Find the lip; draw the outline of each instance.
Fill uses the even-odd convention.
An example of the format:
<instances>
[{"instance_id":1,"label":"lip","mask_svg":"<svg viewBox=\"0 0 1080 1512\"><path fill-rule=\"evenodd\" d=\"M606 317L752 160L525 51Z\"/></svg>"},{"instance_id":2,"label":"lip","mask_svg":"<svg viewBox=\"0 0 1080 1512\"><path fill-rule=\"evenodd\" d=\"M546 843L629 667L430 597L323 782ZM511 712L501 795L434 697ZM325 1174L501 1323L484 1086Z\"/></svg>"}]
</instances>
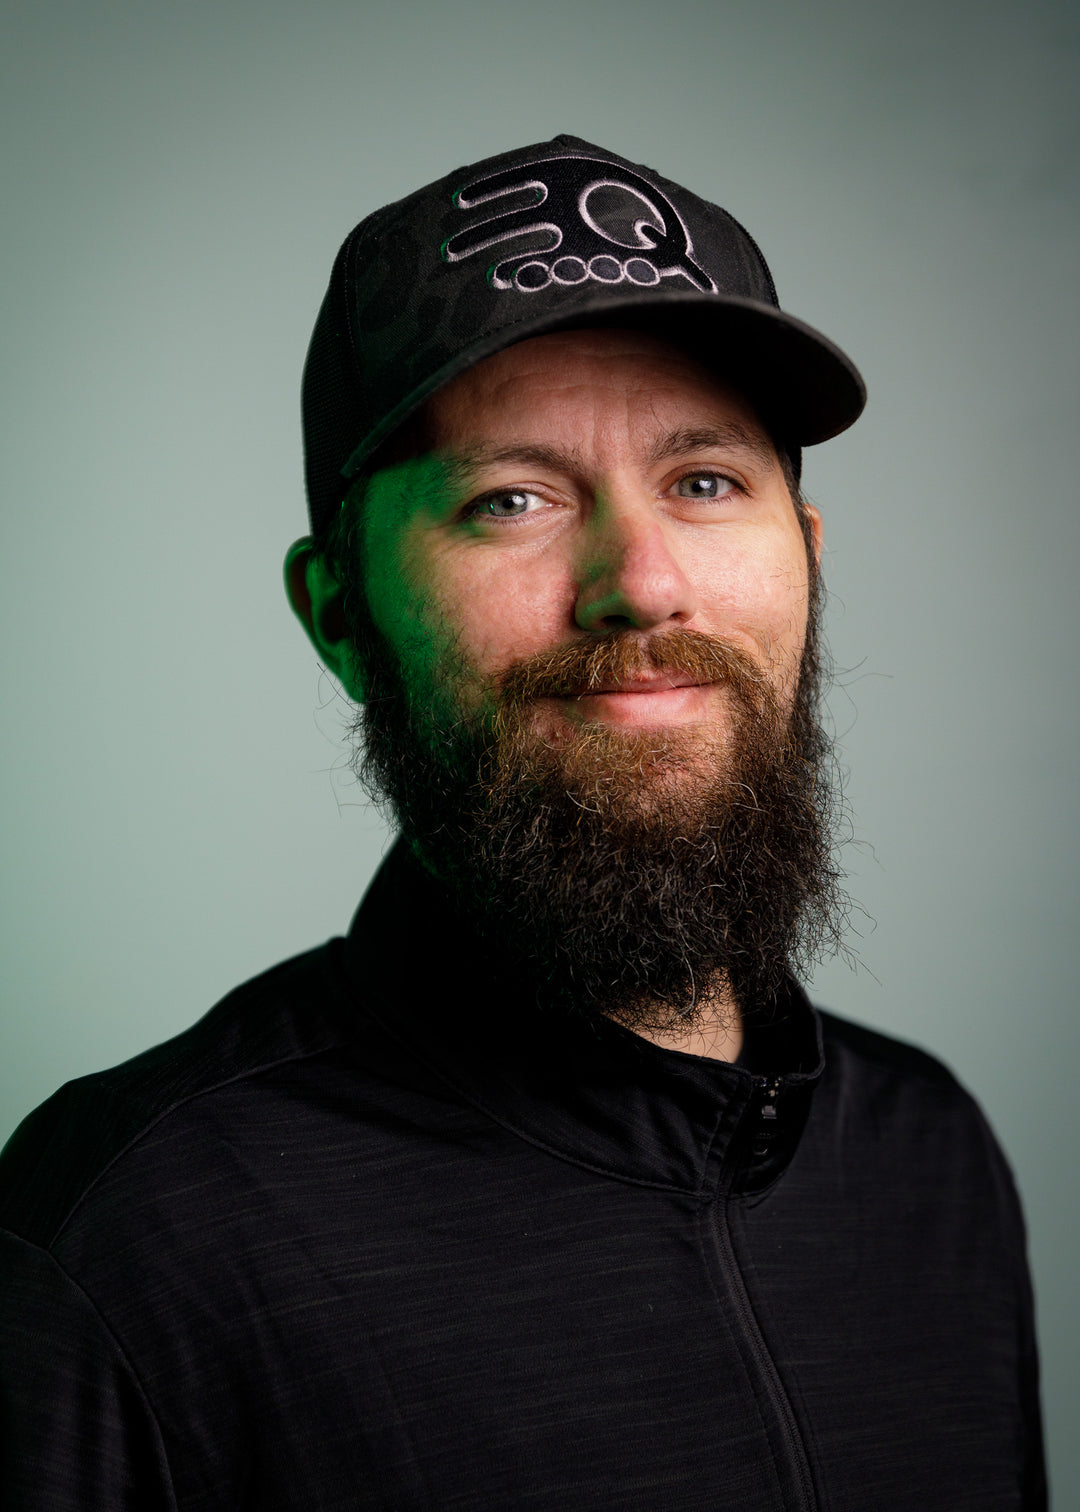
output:
<instances>
[{"instance_id":1,"label":"lip","mask_svg":"<svg viewBox=\"0 0 1080 1512\"><path fill-rule=\"evenodd\" d=\"M629 728L672 727L701 723L710 719L711 697L717 686L714 682L699 682L689 675L654 675L601 684L557 699L571 722L592 721Z\"/></svg>"},{"instance_id":2,"label":"lip","mask_svg":"<svg viewBox=\"0 0 1080 1512\"><path fill-rule=\"evenodd\" d=\"M586 687L568 696L579 699L599 695L622 694L653 694L675 689L710 685L691 676L673 674L667 675L637 677L623 681Z\"/></svg>"}]
</instances>

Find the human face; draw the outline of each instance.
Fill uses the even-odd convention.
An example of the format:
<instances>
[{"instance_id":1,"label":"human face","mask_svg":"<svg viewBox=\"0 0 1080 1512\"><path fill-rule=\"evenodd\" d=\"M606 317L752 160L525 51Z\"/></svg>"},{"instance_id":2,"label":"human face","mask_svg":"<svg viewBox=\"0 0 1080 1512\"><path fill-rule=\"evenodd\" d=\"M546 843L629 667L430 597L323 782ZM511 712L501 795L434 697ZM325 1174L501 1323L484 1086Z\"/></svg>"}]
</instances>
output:
<instances>
[{"instance_id":1,"label":"human face","mask_svg":"<svg viewBox=\"0 0 1080 1512\"><path fill-rule=\"evenodd\" d=\"M629 631L644 642L660 631L689 630L722 640L750 658L772 684L782 707L791 706L807 624L809 569L802 529L775 449L750 405L680 348L643 332L582 329L543 336L510 347L461 375L429 400L426 455L375 474L365 504L366 586L372 621L390 647L413 698L472 716L483 711L490 689L517 663L566 644ZM632 729L724 728L733 716L724 681L671 686L671 676L643 670L613 685L535 701L536 733L554 741L585 723ZM810 511L814 545L818 548L820 520Z\"/></svg>"},{"instance_id":2,"label":"human face","mask_svg":"<svg viewBox=\"0 0 1080 1512\"><path fill-rule=\"evenodd\" d=\"M817 665L807 619L811 575L803 531L775 452L751 408L677 348L637 333L582 331L521 343L445 388L399 445L421 453L373 474L359 519L361 583L344 624L359 660L356 771L373 796L389 804L413 852L441 882L467 930L546 1002L611 1016L643 1032L727 1019L735 1004L769 1002L785 972L834 928L829 785L821 779L825 745L814 715Z\"/></svg>"}]
</instances>

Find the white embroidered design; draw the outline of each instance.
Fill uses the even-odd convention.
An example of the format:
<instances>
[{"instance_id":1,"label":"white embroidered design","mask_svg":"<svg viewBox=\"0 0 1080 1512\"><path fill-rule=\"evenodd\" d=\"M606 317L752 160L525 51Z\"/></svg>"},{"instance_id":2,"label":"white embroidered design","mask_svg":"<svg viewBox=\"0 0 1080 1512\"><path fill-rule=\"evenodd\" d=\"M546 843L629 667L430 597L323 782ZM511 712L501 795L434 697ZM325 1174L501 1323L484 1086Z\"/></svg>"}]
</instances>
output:
<instances>
[{"instance_id":1,"label":"white embroidered design","mask_svg":"<svg viewBox=\"0 0 1080 1512\"><path fill-rule=\"evenodd\" d=\"M456 207L465 213L490 204L501 206L448 237L440 249L444 261L456 262L513 241L518 245L491 263L487 270L488 282L497 289L532 293L552 284L571 287L591 280L601 284L658 285L663 278L682 277L699 291L716 293L715 283L694 260L690 235L676 208L659 189L634 172L601 160L576 155L546 159L497 172L466 186L453 197ZM552 170L545 177L531 176L550 162Z\"/></svg>"}]
</instances>

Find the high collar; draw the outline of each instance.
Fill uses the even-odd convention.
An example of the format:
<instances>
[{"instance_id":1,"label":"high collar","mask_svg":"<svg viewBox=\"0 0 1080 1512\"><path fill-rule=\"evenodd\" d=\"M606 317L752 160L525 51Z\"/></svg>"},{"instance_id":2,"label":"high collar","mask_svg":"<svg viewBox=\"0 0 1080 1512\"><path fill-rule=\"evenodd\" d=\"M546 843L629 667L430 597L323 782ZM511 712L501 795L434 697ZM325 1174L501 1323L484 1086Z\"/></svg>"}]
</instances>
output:
<instances>
[{"instance_id":1,"label":"high collar","mask_svg":"<svg viewBox=\"0 0 1080 1512\"><path fill-rule=\"evenodd\" d=\"M518 1136L575 1163L633 1183L674 1189L705 1198L722 1189L738 1194L758 1193L776 1181L794 1154L823 1065L820 1019L797 984L790 980L767 1026L750 1020L743 1053L735 1064L659 1047L612 1021L541 1011L514 978L496 976L464 912L399 839L384 861L356 913L345 946L345 967L382 1029L471 1103Z\"/></svg>"}]
</instances>

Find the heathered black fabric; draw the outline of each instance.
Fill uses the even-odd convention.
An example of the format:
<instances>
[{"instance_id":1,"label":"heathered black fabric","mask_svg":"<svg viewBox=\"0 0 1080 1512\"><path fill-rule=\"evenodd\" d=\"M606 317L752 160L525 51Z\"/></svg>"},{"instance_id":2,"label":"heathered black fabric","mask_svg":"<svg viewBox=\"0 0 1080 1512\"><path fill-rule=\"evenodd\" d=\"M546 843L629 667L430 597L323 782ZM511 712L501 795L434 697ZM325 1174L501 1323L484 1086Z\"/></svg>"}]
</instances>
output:
<instances>
[{"instance_id":1,"label":"heathered black fabric","mask_svg":"<svg viewBox=\"0 0 1080 1512\"><path fill-rule=\"evenodd\" d=\"M895 1512L994 1512L1045 1507L1032 1317L1020 1212L1008 1168L976 1104L932 1057L813 1009L793 985L780 1023L753 1030L738 1066L659 1049L619 1028L546 1021L489 978L467 926L398 845L374 883L350 932L241 986L185 1034L113 1070L68 1084L22 1125L0 1162L4 1512L154 1512L493 1509Z\"/></svg>"}]
</instances>

